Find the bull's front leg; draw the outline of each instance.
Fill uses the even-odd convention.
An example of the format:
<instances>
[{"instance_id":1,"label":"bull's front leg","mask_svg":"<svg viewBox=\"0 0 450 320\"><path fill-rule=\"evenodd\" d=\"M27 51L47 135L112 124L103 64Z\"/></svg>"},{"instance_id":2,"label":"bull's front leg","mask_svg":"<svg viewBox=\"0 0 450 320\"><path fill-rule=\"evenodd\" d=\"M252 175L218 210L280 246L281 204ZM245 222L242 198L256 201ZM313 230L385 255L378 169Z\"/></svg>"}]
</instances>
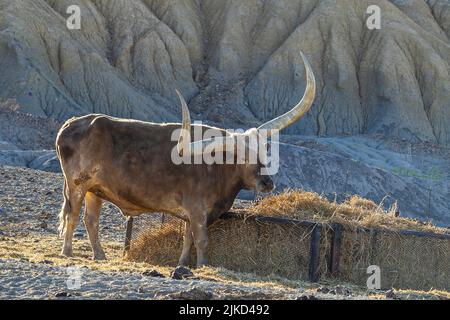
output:
<instances>
[{"instance_id":1,"label":"bull's front leg","mask_svg":"<svg viewBox=\"0 0 450 320\"><path fill-rule=\"evenodd\" d=\"M193 236L190 222L187 221L185 224L185 230L183 247L181 255L178 264L180 266L185 266L189 265L190 259L191 248L193 243Z\"/></svg>"},{"instance_id":2,"label":"bull's front leg","mask_svg":"<svg viewBox=\"0 0 450 320\"><path fill-rule=\"evenodd\" d=\"M208 237L207 230L208 232L207 225L207 214L202 212L198 212L197 215L191 215L191 227L193 235L195 247L196 247L197 259L197 268L208 264L207 253Z\"/></svg>"}]
</instances>

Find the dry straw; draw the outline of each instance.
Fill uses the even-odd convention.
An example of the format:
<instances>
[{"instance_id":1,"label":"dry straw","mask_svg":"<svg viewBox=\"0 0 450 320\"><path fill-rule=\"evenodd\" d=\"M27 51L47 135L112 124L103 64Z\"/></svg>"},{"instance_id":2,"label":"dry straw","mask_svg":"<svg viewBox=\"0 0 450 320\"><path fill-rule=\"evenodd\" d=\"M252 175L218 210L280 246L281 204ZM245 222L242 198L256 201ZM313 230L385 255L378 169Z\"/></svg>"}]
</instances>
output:
<instances>
[{"instance_id":1,"label":"dry straw","mask_svg":"<svg viewBox=\"0 0 450 320\"><path fill-rule=\"evenodd\" d=\"M450 278L450 239L403 235L402 230L411 230L442 235L448 230L433 225L402 217L396 217L396 205L387 210L383 210L383 205L354 195L342 203L332 202L316 193L288 190L278 195L270 196L254 203L246 209L237 210L245 219L233 219L219 220L209 227L209 255L212 265L223 267L236 271L253 273L266 276L280 276L292 279L307 280L310 263L310 250L312 227L298 225L261 222L254 216L266 216L316 222L331 228L323 228L320 236L319 267L318 271L322 278L327 277L330 264L330 250L333 224L338 223L344 226L342 237L338 278L344 280L364 285L367 278L367 266L376 264L384 271L382 285L387 288L394 287L428 290L432 288L449 289ZM135 234L128 256L131 260L161 265L176 265L182 246L182 222L176 219L169 219L163 224L143 226L142 231ZM192 262L196 261L192 250Z\"/></svg>"},{"instance_id":2,"label":"dry straw","mask_svg":"<svg viewBox=\"0 0 450 320\"><path fill-rule=\"evenodd\" d=\"M251 206L248 210L254 214L260 215L289 217L301 220L315 221L326 224L339 223L350 228L355 227L375 228L394 231L397 230L412 230L424 232L442 233L446 233L446 229L437 227L429 223L424 223L413 219L401 217L396 217L397 207L395 203L388 211L383 208L383 202L379 204L356 195L352 196L342 203L327 200L326 198L316 193L310 192L304 192L296 190L288 190L278 195L273 195L263 199Z\"/></svg>"}]
</instances>

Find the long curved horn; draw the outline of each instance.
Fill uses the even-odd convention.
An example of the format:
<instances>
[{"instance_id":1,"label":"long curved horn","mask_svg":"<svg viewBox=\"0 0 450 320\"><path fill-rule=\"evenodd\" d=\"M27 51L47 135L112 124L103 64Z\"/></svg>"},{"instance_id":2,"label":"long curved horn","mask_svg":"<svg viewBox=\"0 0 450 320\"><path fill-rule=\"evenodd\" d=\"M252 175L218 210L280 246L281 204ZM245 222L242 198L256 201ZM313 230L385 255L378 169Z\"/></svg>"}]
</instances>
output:
<instances>
[{"instance_id":1,"label":"long curved horn","mask_svg":"<svg viewBox=\"0 0 450 320\"><path fill-rule=\"evenodd\" d=\"M303 97L299 103L291 110L280 116L260 126L258 129L259 130L263 129L268 130L268 135L270 135L270 130L281 130L291 125L297 121L305 115L310 109L313 103L315 95L316 89L315 78L311 66L306 58L302 52L300 52L305 66L307 81L306 89Z\"/></svg>"},{"instance_id":2,"label":"long curved horn","mask_svg":"<svg viewBox=\"0 0 450 320\"><path fill-rule=\"evenodd\" d=\"M258 130L264 129L268 130L267 135L270 136L270 130L281 130L293 124L305 115L310 109L314 101L316 90L315 78L311 67L308 61L302 52L300 52L305 66L307 81L307 83L304 95L300 102L291 110L280 116L260 126ZM183 150L187 150L193 155L201 155L206 147L211 150L213 147L216 152L225 151L228 143L235 143L235 136L233 135L198 141L190 143L190 123L189 111L186 103L177 90L182 105L183 113L183 123L182 128L188 130L182 130L178 144L178 151L182 154ZM189 134L182 134L188 132Z\"/></svg>"},{"instance_id":3,"label":"long curved horn","mask_svg":"<svg viewBox=\"0 0 450 320\"><path fill-rule=\"evenodd\" d=\"M191 122L190 115L187 103L183 97L177 89L175 89L181 103L182 111L182 126L179 139L178 140L177 149L178 153L182 156L185 150L188 154L190 152L189 147L190 149L191 135L190 137L191 127Z\"/></svg>"},{"instance_id":4,"label":"long curved horn","mask_svg":"<svg viewBox=\"0 0 450 320\"><path fill-rule=\"evenodd\" d=\"M225 150L228 143L234 143L234 137L229 136L225 137L220 137L209 139L199 141L191 142L191 123L190 114L187 103L179 91L175 89L181 103L182 111L182 125L179 140L178 138L177 150L180 156L183 156L184 152L187 154L196 155L201 155L207 146L209 150L213 149L217 152L221 152Z\"/></svg>"}]
</instances>

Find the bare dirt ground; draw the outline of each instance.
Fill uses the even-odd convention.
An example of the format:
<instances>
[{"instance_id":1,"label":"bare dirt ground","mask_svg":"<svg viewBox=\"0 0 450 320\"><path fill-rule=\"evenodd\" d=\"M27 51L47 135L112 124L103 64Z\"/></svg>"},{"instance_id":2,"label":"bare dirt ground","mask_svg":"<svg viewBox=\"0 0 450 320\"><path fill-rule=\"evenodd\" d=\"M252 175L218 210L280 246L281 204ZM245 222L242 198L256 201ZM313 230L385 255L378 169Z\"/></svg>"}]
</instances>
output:
<instances>
[{"instance_id":1,"label":"bare dirt ground","mask_svg":"<svg viewBox=\"0 0 450 320\"><path fill-rule=\"evenodd\" d=\"M193 270L194 275L183 280L175 280L170 277L171 269L168 267L129 262L122 259L123 240L125 229L125 219L115 207L106 203L103 209L100 228L104 247L109 261L97 262L91 260L91 250L82 222L76 229L74 244L74 258L64 258L59 255L62 242L57 236L58 214L61 203L62 175L16 167L0 167L0 299L450 299L449 293L436 291L424 292L394 290L388 291L368 291L364 288L353 286L349 284L327 283L314 284L300 281L291 281L276 277L258 277L254 275L238 273L219 268L205 268ZM80 286L74 289L70 285L75 270L79 276ZM151 269L160 273L162 277L155 277L148 274Z\"/></svg>"}]
</instances>

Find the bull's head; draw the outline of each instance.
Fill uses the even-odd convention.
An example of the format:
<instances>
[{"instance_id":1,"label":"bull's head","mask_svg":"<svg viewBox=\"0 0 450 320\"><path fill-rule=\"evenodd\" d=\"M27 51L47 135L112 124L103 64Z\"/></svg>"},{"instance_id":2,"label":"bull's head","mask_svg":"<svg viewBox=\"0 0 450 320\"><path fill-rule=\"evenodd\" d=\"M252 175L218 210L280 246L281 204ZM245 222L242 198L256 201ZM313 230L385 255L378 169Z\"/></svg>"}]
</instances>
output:
<instances>
[{"instance_id":1,"label":"bull's head","mask_svg":"<svg viewBox=\"0 0 450 320\"><path fill-rule=\"evenodd\" d=\"M302 52L301 54L305 67L307 80L306 89L304 95L298 104L288 112L270 121L265 123L259 127L250 129L243 133L231 133L223 137L219 137L191 142L191 123L189 111L187 104L181 94L177 91L182 107L182 128L177 147L180 155L187 154L193 156L197 156L213 152L234 151L234 159L242 170L241 175L244 189L254 189L260 192L269 192L273 190L274 186L273 182L269 174L265 174L264 168L267 164L267 160L264 155L267 155L265 140L272 135L296 122L306 114L310 109L313 103L316 89L315 78L310 65ZM238 152L239 148L243 149L246 152ZM264 152L259 151L264 147Z\"/></svg>"}]
</instances>

